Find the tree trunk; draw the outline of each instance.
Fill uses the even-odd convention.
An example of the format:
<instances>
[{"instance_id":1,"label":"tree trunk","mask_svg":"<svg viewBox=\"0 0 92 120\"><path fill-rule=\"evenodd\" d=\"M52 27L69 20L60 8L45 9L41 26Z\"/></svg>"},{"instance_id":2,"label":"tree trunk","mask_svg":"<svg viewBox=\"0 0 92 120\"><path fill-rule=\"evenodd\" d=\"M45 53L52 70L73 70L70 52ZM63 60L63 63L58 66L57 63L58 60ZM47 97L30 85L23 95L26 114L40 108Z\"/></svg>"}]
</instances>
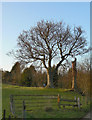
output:
<instances>
[{"instance_id":1,"label":"tree trunk","mask_svg":"<svg viewBox=\"0 0 92 120\"><path fill-rule=\"evenodd\" d=\"M76 58L72 63L72 73L73 77L72 82L72 89L77 89L76 76L77 76L76 63Z\"/></svg>"},{"instance_id":2,"label":"tree trunk","mask_svg":"<svg viewBox=\"0 0 92 120\"><path fill-rule=\"evenodd\" d=\"M53 81L54 87L57 87L58 85L58 71L55 69L53 72Z\"/></svg>"},{"instance_id":3,"label":"tree trunk","mask_svg":"<svg viewBox=\"0 0 92 120\"><path fill-rule=\"evenodd\" d=\"M53 74L51 70L51 69L50 67L47 71L47 86L46 87L54 88L52 87L54 87L53 82Z\"/></svg>"},{"instance_id":4,"label":"tree trunk","mask_svg":"<svg viewBox=\"0 0 92 120\"><path fill-rule=\"evenodd\" d=\"M57 71L56 69L52 71L51 67L48 71L47 69L47 87L48 87L52 88L57 87L58 83L57 84L58 80L58 76Z\"/></svg>"}]
</instances>

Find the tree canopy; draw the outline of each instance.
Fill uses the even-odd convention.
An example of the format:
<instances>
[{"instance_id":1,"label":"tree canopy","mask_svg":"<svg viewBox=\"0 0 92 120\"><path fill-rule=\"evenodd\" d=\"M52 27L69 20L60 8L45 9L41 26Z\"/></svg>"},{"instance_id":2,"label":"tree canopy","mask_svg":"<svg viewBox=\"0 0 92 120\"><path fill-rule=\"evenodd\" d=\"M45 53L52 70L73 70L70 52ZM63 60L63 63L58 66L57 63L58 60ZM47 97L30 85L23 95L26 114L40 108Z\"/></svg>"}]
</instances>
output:
<instances>
[{"instance_id":1,"label":"tree canopy","mask_svg":"<svg viewBox=\"0 0 92 120\"><path fill-rule=\"evenodd\" d=\"M21 78L21 74L20 63L18 62L16 62L12 68L11 71L11 75L12 83L14 84L18 84L19 83Z\"/></svg>"},{"instance_id":2,"label":"tree canopy","mask_svg":"<svg viewBox=\"0 0 92 120\"><path fill-rule=\"evenodd\" d=\"M43 21L38 22L36 26L26 31L24 31L19 35L17 43L18 47L19 48L15 51L13 51L13 53L18 60L22 63L28 64L29 63L36 63L37 61L41 64L39 65L43 64L44 68L46 68L47 72L47 85L53 87L53 77L56 73L58 69L65 60L68 60L69 55L70 56L74 57L73 56L81 55L86 53L90 50L87 47L87 43L84 30L80 27L81 26L72 28L70 26L65 24L61 21L62 22L57 22L47 21L41 20ZM53 65L51 61L56 59L58 61L55 66L55 69L52 74L51 70Z\"/></svg>"},{"instance_id":3,"label":"tree canopy","mask_svg":"<svg viewBox=\"0 0 92 120\"><path fill-rule=\"evenodd\" d=\"M29 87L32 85L33 79L36 73L35 68L33 66L29 66L31 67L24 69L24 70L21 76L21 84L24 85L28 86Z\"/></svg>"}]
</instances>

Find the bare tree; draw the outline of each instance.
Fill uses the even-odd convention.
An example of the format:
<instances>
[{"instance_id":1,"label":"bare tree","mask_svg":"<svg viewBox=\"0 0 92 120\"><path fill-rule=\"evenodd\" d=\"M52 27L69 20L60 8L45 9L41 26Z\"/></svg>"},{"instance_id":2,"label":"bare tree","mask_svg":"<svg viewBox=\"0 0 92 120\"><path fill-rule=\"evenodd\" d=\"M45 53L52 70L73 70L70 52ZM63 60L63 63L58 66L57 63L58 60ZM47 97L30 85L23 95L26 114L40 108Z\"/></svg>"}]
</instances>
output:
<instances>
[{"instance_id":1,"label":"bare tree","mask_svg":"<svg viewBox=\"0 0 92 120\"><path fill-rule=\"evenodd\" d=\"M88 52L86 39L84 35L85 35L84 32L81 27L74 27L73 29L71 28L67 25L63 24L63 22L59 22L55 23L56 22L47 21L41 20L43 21L38 22L36 26L32 28L27 31L23 31L22 34L19 35L18 40L18 49L14 51L13 52L13 53L18 60L23 63L35 63L38 61L41 63L39 64L43 64L45 69L46 69L47 73L47 86L51 87L55 87L53 85L53 75L57 73L58 69L64 61L68 60L68 57L71 56L75 56L83 54ZM52 74L52 61L53 59L57 59L58 61L56 64L55 69Z\"/></svg>"}]
</instances>

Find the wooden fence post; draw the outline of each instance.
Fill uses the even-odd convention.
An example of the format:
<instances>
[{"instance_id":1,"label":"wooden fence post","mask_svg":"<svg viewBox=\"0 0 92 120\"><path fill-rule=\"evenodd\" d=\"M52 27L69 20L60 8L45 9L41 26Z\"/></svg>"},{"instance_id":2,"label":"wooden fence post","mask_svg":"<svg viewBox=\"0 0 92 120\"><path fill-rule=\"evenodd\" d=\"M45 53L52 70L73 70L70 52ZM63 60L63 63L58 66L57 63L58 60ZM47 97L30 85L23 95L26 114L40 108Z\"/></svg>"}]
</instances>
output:
<instances>
[{"instance_id":1,"label":"wooden fence post","mask_svg":"<svg viewBox=\"0 0 92 120\"><path fill-rule=\"evenodd\" d=\"M3 120L5 120L6 110L4 108L3 116Z\"/></svg>"},{"instance_id":2,"label":"wooden fence post","mask_svg":"<svg viewBox=\"0 0 92 120\"><path fill-rule=\"evenodd\" d=\"M81 96L81 102L82 106L84 102L83 100L83 96Z\"/></svg>"},{"instance_id":3,"label":"wooden fence post","mask_svg":"<svg viewBox=\"0 0 92 120\"><path fill-rule=\"evenodd\" d=\"M14 116L14 108L13 99L13 95L11 95L10 98L10 110Z\"/></svg>"},{"instance_id":4,"label":"wooden fence post","mask_svg":"<svg viewBox=\"0 0 92 120\"><path fill-rule=\"evenodd\" d=\"M12 95L10 95L10 112L12 112Z\"/></svg>"},{"instance_id":5,"label":"wooden fence post","mask_svg":"<svg viewBox=\"0 0 92 120\"><path fill-rule=\"evenodd\" d=\"M75 102L76 100L76 95L74 98Z\"/></svg>"},{"instance_id":6,"label":"wooden fence post","mask_svg":"<svg viewBox=\"0 0 92 120\"><path fill-rule=\"evenodd\" d=\"M11 120L11 116L9 114L9 120Z\"/></svg>"},{"instance_id":7,"label":"wooden fence post","mask_svg":"<svg viewBox=\"0 0 92 120\"><path fill-rule=\"evenodd\" d=\"M58 104L59 109L60 107L60 95L58 93L58 100L57 98Z\"/></svg>"},{"instance_id":8,"label":"wooden fence post","mask_svg":"<svg viewBox=\"0 0 92 120\"><path fill-rule=\"evenodd\" d=\"M75 105L77 105L77 99L75 95L74 99L75 101Z\"/></svg>"},{"instance_id":9,"label":"wooden fence post","mask_svg":"<svg viewBox=\"0 0 92 120\"><path fill-rule=\"evenodd\" d=\"M25 112L26 108L25 103L25 101L23 101L23 120L25 120L26 117Z\"/></svg>"},{"instance_id":10,"label":"wooden fence post","mask_svg":"<svg viewBox=\"0 0 92 120\"><path fill-rule=\"evenodd\" d=\"M80 109L80 100L79 96L77 100L78 104L78 108Z\"/></svg>"}]
</instances>

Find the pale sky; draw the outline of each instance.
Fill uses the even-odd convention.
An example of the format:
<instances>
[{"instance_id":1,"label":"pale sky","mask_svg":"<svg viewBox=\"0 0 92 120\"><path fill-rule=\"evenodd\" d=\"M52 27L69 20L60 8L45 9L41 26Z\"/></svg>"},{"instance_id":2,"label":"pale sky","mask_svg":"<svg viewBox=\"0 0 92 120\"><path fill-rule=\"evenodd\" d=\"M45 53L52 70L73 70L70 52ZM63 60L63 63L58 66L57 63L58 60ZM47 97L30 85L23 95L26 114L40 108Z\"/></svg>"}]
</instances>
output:
<instances>
[{"instance_id":1,"label":"pale sky","mask_svg":"<svg viewBox=\"0 0 92 120\"><path fill-rule=\"evenodd\" d=\"M20 33L24 30L29 30L29 28L35 26L37 22L44 19L45 20L51 20L58 21L63 20L65 23L70 25L71 27L76 26L82 26L82 27L86 32L87 40L90 45L90 2L52 2L14 2L3 2L2 5L2 42L1 40L2 48L2 60L0 66L0 68L3 68L3 70L8 70L10 71L15 61L13 58L6 55L8 52L17 47L17 39Z\"/></svg>"}]
</instances>

